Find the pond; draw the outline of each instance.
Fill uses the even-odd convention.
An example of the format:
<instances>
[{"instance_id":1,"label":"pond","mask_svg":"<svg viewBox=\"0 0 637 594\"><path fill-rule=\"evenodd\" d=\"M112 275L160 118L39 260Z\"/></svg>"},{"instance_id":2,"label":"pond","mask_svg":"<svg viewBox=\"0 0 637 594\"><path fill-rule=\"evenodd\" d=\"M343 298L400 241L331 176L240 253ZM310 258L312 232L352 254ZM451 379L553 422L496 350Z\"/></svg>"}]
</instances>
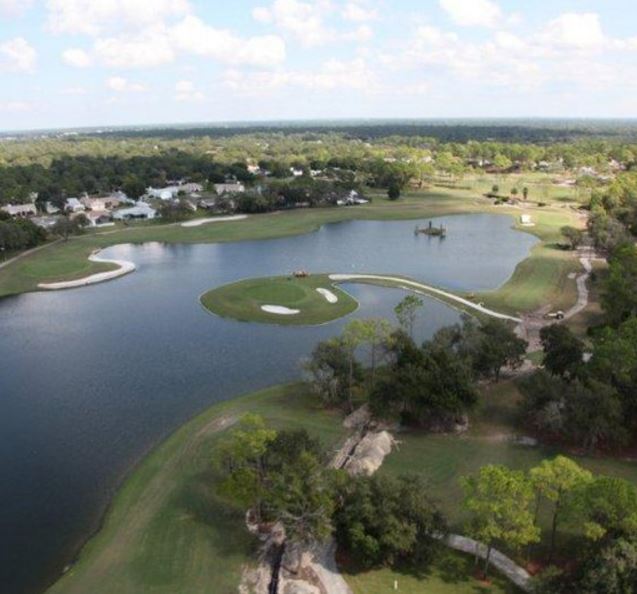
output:
<instances>
[{"instance_id":1,"label":"pond","mask_svg":"<svg viewBox=\"0 0 637 594\"><path fill-rule=\"evenodd\" d=\"M320 272L394 273L454 290L473 291L492 289L504 283L537 240L533 236L513 230L510 217L491 215L459 215L443 219L448 231L446 240L414 235L414 227L425 221L391 222L358 221L327 225L315 233L275 240L219 244L183 245L148 244L115 246L104 251L104 256L132 260L139 268L131 275L100 285L60 292L27 294L0 301L0 564L0 591L15 594L40 592L72 559L79 545L96 527L107 503L127 470L161 439L199 411L219 401L265 386L300 378L299 360L310 353L315 343L338 333L348 319L317 327L286 327L242 323L213 316L202 309L197 296L213 287L248 277L285 274L298 269ZM393 308L404 295L399 290L348 284L344 288L360 301L360 308L350 317L393 316ZM459 314L438 301L427 299L418 323L417 336L423 340L442 326L457 322Z\"/></svg>"}]
</instances>

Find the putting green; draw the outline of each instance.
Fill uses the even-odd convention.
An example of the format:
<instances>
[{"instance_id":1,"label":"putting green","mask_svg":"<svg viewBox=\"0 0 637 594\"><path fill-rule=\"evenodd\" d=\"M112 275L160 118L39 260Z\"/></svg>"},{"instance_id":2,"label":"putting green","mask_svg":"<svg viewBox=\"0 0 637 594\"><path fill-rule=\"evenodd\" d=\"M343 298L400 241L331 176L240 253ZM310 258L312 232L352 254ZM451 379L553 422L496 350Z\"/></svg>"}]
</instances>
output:
<instances>
[{"instance_id":1,"label":"putting green","mask_svg":"<svg viewBox=\"0 0 637 594\"><path fill-rule=\"evenodd\" d=\"M245 280L215 288L203 294L199 300L208 311L217 315L243 321L291 325L317 325L338 319L356 310L359 304L353 298L338 287L334 286L326 274L318 274L300 278L289 276L259 278ZM317 289L326 289L338 299L333 303ZM274 313L279 309L282 313ZM265 311L264 308L275 311Z\"/></svg>"}]
</instances>

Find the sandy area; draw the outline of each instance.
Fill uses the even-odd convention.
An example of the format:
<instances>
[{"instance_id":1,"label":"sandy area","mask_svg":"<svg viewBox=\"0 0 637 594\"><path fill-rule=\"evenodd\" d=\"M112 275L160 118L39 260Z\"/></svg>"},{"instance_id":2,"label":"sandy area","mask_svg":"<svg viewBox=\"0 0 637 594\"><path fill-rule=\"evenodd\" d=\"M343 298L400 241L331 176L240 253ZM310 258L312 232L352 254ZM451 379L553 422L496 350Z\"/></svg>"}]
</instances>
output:
<instances>
[{"instance_id":1,"label":"sandy area","mask_svg":"<svg viewBox=\"0 0 637 594\"><path fill-rule=\"evenodd\" d=\"M327 289L323 288L317 288L316 291L320 293L328 302L333 304L338 302L338 297L331 291Z\"/></svg>"},{"instance_id":2,"label":"sandy area","mask_svg":"<svg viewBox=\"0 0 637 594\"><path fill-rule=\"evenodd\" d=\"M118 269L100 273L93 274L89 276L74 280L51 283L39 283L37 288L49 290L56 290L81 287L114 279L134 271L136 267L134 263L128 261L100 258L97 251L89 255L89 260L93 262L104 263L109 263L119 265Z\"/></svg>"},{"instance_id":3,"label":"sandy area","mask_svg":"<svg viewBox=\"0 0 637 594\"><path fill-rule=\"evenodd\" d=\"M244 214L242 215L225 216L217 217L212 217L195 219L182 223L180 227L197 227L206 224L211 223L232 221L236 221L245 219L249 216Z\"/></svg>"},{"instance_id":4,"label":"sandy area","mask_svg":"<svg viewBox=\"0 0 637 594\"><path fill-rule=\"evenodd\" d=\"M280 315L295 315L301 312L300 310L287 308L287 307L275 305L264 305L260 307L264 312Z\"/></svg>"}]
</instances>

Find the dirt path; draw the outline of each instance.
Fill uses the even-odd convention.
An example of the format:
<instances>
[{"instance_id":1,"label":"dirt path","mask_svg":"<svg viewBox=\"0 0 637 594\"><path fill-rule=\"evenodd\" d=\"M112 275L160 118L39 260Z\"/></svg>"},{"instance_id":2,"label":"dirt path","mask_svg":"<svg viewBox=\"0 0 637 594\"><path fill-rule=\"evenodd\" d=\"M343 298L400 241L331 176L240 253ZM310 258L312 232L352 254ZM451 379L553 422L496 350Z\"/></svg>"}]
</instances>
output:
<instances>
[{"instance_id":1,"label":"dirt path","mask_svg":"<svg viewBox=\"0 0 637 594\"><path fill-rule=\"evenodd\" d=\"M529 344L527 351L530 352L541 350L540 331L543 327L550 325L557 322L557 320L545 317L552 311L551 303L531 313L523 316L516 330L519 336L525 339ZM594 249L590 247L583 247L578 250L579 255L579 259L584 271L576 276L577 298L576 303L564 312L564 316L562 321L570 319L585 310L589 303L589 290L587 284L592 271L592 262L596 255Z\"/></svg>"}]
</instances>

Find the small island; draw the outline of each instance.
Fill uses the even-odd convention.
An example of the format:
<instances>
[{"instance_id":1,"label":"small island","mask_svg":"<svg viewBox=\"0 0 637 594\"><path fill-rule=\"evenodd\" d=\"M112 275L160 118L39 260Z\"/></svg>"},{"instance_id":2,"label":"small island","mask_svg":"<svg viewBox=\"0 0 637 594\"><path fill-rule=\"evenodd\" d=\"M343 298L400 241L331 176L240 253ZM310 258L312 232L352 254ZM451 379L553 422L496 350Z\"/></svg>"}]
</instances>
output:
<instances>
[{"instance_id":1,"label":"small island","mask_svg":"<svg viewBox=\"0 0 637 594\"><path fill-rule=\"evenodd\" d=\"M333 283L327 274L304 274L248 279L215 288L203 294L200 300L205 309L214 314L242 321L287 325L317 325L333 321L355 311L358 306L357 301Z\"/></svg>"}]
</instances>

